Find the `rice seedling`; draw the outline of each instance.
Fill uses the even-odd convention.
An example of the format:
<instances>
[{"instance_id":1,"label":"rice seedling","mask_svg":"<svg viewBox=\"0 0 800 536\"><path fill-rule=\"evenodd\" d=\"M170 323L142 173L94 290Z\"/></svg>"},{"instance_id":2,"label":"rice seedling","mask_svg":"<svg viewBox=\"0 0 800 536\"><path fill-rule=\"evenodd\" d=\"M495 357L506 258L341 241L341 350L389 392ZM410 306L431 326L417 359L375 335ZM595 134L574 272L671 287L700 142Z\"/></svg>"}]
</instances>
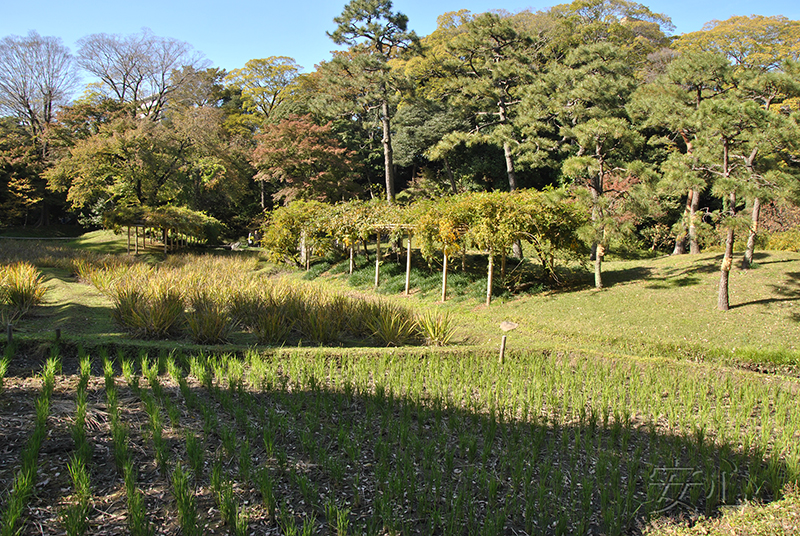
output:
<instances>
[{"instance_id":1,"label":"rice seedling","mask_svg":"<svg viewBox=\"0 0 800 536\"><path fill-rule=\"evenodd\" d=\"M9 358L5 355L0 361L0 394L3 389L3 382L8 370L9 362Z\"/></svg>"},{"instance_id":2,"label":"rice seedling","mask_svg":"<svg viewBox=\"0 0 800 536\"><path fill-rule=\"evenodd\" d=\"M239 508L239 504L234 495L233 486L231 480L223 480L220 485L220 490L217 495L217 499L223 523L229 528L230 533L236 536L246 536L249 522L245 511Z\"/></svg>"},{"instance_id":3,"label":"rice seedling","mask_svg":"<svg viewBox=\"0 0 800 536\"><path fill-rule=\"evenodd\" d=\"M186 536L191 536L203 534L202 528L198 524L198 517L195 496L189 484L188 474L183 469L182 465L177 463L172 473L172 487L177 506L179 523L180 523L182 533Z\"/></svg>"},{"instance_id":4,"label":"rice seedling","mask_svg":"<svg viewBox=\"0 0 800 536\"><path fill-rule=\"evenodd\" d=\"M65 527L68 536L79 536L85 534L88 528L89 501L91 494L89 473L83 460L80 456L74 456L68 464L68 469L73 485L73 491L72 502L65 509L62 516L62 521Z\"/></svg>"},{"instance_id":5,"label":"rice seedling","mask_svg":"<svg viewBox=\"0 0 800 536\"><path fill-rule=\"evenodd\" d=\"M132 536L152 536L155 530L149 521L145 510L144 497L141 491L136 487L137 473L129 456L124 463L124 479L128 510L128 526Z\"/></svg>"},{"instance_id":6,"label":"rice seedling","mask_svg":"<svg viewBox=\"0 0 800 536\"><path fill-rule=\"evenodd\" d=\"M274 521L277 507L277 500L274 493L274 483L266 467L261 467L258 471L256 476L257 484L265 508L270 519Z\"/></svg>"},{"instance_id":7,"label":"rice seedling","mask_svg":"<svg viewBox=\"0 0 800 536\"><path fill-rule=\"evenodd\" d=\"M36 481L39 452L47 433L47 420L49 413L55 373L60 367L57 357L53 356L46 362L42 372L43 380L42 392L35 402L36 414L33 431L26 444L21 456L21 467L14 477L12 489L0 522L0 536L14 536L22 531L22 515L33 492Z\"/></svg>"}]
</instances>

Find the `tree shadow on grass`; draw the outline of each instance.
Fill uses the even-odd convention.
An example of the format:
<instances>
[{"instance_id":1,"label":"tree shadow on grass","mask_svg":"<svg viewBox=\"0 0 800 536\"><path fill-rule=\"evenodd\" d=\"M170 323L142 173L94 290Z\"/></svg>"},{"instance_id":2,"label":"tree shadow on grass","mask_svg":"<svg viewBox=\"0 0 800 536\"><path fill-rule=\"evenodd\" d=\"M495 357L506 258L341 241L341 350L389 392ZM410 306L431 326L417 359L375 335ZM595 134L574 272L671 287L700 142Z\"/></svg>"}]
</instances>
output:
<instances>
[{"instance_id":1,"label":"tree shadow on grass","mask_svg":"<svg viewBox=\"0 0 800 536\"><path fill-rule=\"evenodd\" d=\"M768 298L736 304L731 306L732 309L736 308L740 308L753 305L762 305L774 303L791 302L800 301L800 272L787 272L783 284L774 285L770 285L774 293L781 297ZM800 316L794 314L792 316L794 320L800 320Z\"/></svg>"}]
</instances>

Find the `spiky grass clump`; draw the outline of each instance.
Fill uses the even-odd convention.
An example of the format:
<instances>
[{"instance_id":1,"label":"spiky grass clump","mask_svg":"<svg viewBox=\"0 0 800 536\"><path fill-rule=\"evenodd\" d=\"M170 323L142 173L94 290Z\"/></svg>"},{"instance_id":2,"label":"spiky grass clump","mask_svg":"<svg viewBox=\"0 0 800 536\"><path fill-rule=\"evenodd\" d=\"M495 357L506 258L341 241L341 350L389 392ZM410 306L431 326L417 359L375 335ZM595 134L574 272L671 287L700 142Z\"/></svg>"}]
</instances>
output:
<instances>
[{"instance_id":1,"label":"spiky grass clump","mask_svg":"<svg viewBox=\"0 0 800 536\"><path fill-rule=\"evenodd\" d=\"M222 297L205 290L196 290L189 299L190 310L186 315L186 324L193 340L200 344L212 344L223 343L227 341L233 327L231 315Z\"/></svg>"},{"instance_id":2,"label":"spiky grass clump","mask_svg":"<svg viewBox=\"0 0 800 536\"><path fill-rule=\"evenodd\" d=\"M444 346L450 343L455 333L455 326L452 316L448 313L426 312L416 318L416 328L425 341L427 345L436 346Z\"/></svg>"},{"instance_id":3,"label":"spiky grass clump","mask_svg":"<svg viewBox=\"0 0 800 536\"><path fill-rule=\"evenodd\" d=\"M414 319L411 311L403 307L387 302L379 301L373 309L374 316L365 320L372 332L372 337L380 344L387 346L399 346L416 342L418 335Z\"/></svg>"},{"instance_id":4,"label":"spiky grass clump","mask_svg":"<svg viewBox=\"0 0 800 536\"><path fill-rule=\"evenodd\" d=\"M0 304L6 311L4 320L15 320L27 314L34 306L38 305L43 301L47 288L44 284L44 277L40 270L28 262L17 262L10 265L0 267Z\"/></svg>"},{"instance_id":5,"label":"spiky grass clump","mask_svg":"<svg viewBox=\"0 0 800 536\"><path fill-rule=\"evenodd\" d=\"M136 274L130 274L117 280L110 288L109 294L114 306L112 313L114 320L127 329L134 337L145 338L164 338L174 335L179 329L183 319L184 305L183 295L171 279L153 271L143 276Z\"/></svg>"}]
</instances>

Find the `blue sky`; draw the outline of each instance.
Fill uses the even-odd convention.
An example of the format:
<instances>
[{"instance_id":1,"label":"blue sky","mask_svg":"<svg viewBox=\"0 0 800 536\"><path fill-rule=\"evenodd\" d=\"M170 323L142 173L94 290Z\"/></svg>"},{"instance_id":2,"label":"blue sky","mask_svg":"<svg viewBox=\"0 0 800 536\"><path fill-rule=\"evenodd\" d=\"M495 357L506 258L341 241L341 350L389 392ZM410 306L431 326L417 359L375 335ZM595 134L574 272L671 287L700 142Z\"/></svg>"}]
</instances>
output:
<instances>
[{"instance_id":1,"label":"blue sky","mask_svg":"<svg viewBox=\"0 0 800 536\"><path fill-rule=\"evenodd\" d=\"M293 57L307 72L313 70L315 64L330 57L330 51L336 48L325 32L334 30L333 18L341 13L345 0L282 1L242 0L210 2L206 0L141 0L124 2L81 0L34 0L8 2L0 14L0 37L11 35L25 35L32 29L42 35L60 37L73 52L77 50L76 40L93 33L132 34L147 26L157 35L186 41L205 54L212 64L229 70L240 67L249 59L280 55ZM800 19L800 3L796 0L729 1L675 0L653 0L641 2L652 10L670 16L676 27L675 34L700 30L705 22L714 19L724 20L734 15L784 15L791 19ZM544 10L559 2L533 4L528 0L503 0L499 3L482 0L394 0L394 9L409 16L409 26L423 37L435 30L437 17L445 12L466 9L476 13L499 8L514 12L528 8L534 11Z\"/></svg>"}]
</instances>

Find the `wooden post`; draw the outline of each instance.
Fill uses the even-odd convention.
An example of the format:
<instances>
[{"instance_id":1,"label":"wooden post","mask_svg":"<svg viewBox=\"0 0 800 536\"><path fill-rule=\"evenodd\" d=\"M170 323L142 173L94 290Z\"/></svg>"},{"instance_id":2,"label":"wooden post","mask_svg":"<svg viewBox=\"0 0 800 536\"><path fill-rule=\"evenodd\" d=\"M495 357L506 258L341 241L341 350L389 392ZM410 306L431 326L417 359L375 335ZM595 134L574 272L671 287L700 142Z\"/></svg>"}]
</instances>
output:
<instances>
[{"instance_id":1,"label":"wooden post","mask_svg":"<svg viewBox=\"0 0 800 536\"><path fill-rule=\"evenodd\" d=\"M129 224L127 227L127 254L130 255L130 246L131 230Z\"/></svg>"},{"instance_id":2,"label":"wooden post","mask_svg":"<svg viewBox=\"0 0 800 536\"><path fill-rule=\"evenodd\" d=\"M443 256L442 282L441 297L441 301L445 303L446 297L448 277L448 256L446 251L444 251Z\"/></svg>"},{"instance_id":3,"label":"wooden post","mask_svg":"<svg viewBox=\"0 0 800 536\"><path fill-rule=\"evenodd\" d=\"M352 275L354 271L354 264L355 248L355 244L349 248L350 259L349 266L349 275Z\"/></svg>"},{"instance_id":4,"label":"wooden post","mask_svg":"<svg viewBox=\"0 0 800 536\"><path fill-rule=\"evenodd\" d=\"M410 285L411 258L412 246L412 236L410 232L408 234L407 251L406 268L405 291L405 295L409 295Z\"/></svg>"},{"instance_id":5,"label":"wooden post","mask_svg":"<svg viewBox=\"0 0 800 536\"><path fill-rule=\"evenodd\" d=\"M374 286L377 287L379 286L380 278L380 272L379 272L381 257L381 251L380 247L381 233L378 231L376 241L376 252L375 275L375 279Z\"/></svg>"},{"instance_id":6,"label":"wooden post","mask_svg":"<svg viewBox=\"0 0 800 536\"><path fill-rule=\"evenodd\" d=\"M504 357L506 345L507 337L508 336L504 335L502 337L500 350L499 363L502 364L504 363Z\"/></svg>"},{"instance_id":7,"label":"wooden post","mask_svg":"<svg viewBox=\"0 0 800 536\"><path fill-rule=\"evenodd\" d=\"M492 296L493 276L494 269L493 262L493 253L490 248L488 258L488 272L487 281L486 302L486 306L490 305Z\"/></svg>"},{"instance_id":8,"label":"wooden post","mask_svg":"<svg viewBox=\"0 0 800 536\"><path fill-rule=\"evenodd\" d=\"M135 250L135 255L138 255L139 251L139 239L138 241L139 235L139 226L137 225L134 227L135 231L135 245L134 252Z\"/></svg>"}]
</instances>

